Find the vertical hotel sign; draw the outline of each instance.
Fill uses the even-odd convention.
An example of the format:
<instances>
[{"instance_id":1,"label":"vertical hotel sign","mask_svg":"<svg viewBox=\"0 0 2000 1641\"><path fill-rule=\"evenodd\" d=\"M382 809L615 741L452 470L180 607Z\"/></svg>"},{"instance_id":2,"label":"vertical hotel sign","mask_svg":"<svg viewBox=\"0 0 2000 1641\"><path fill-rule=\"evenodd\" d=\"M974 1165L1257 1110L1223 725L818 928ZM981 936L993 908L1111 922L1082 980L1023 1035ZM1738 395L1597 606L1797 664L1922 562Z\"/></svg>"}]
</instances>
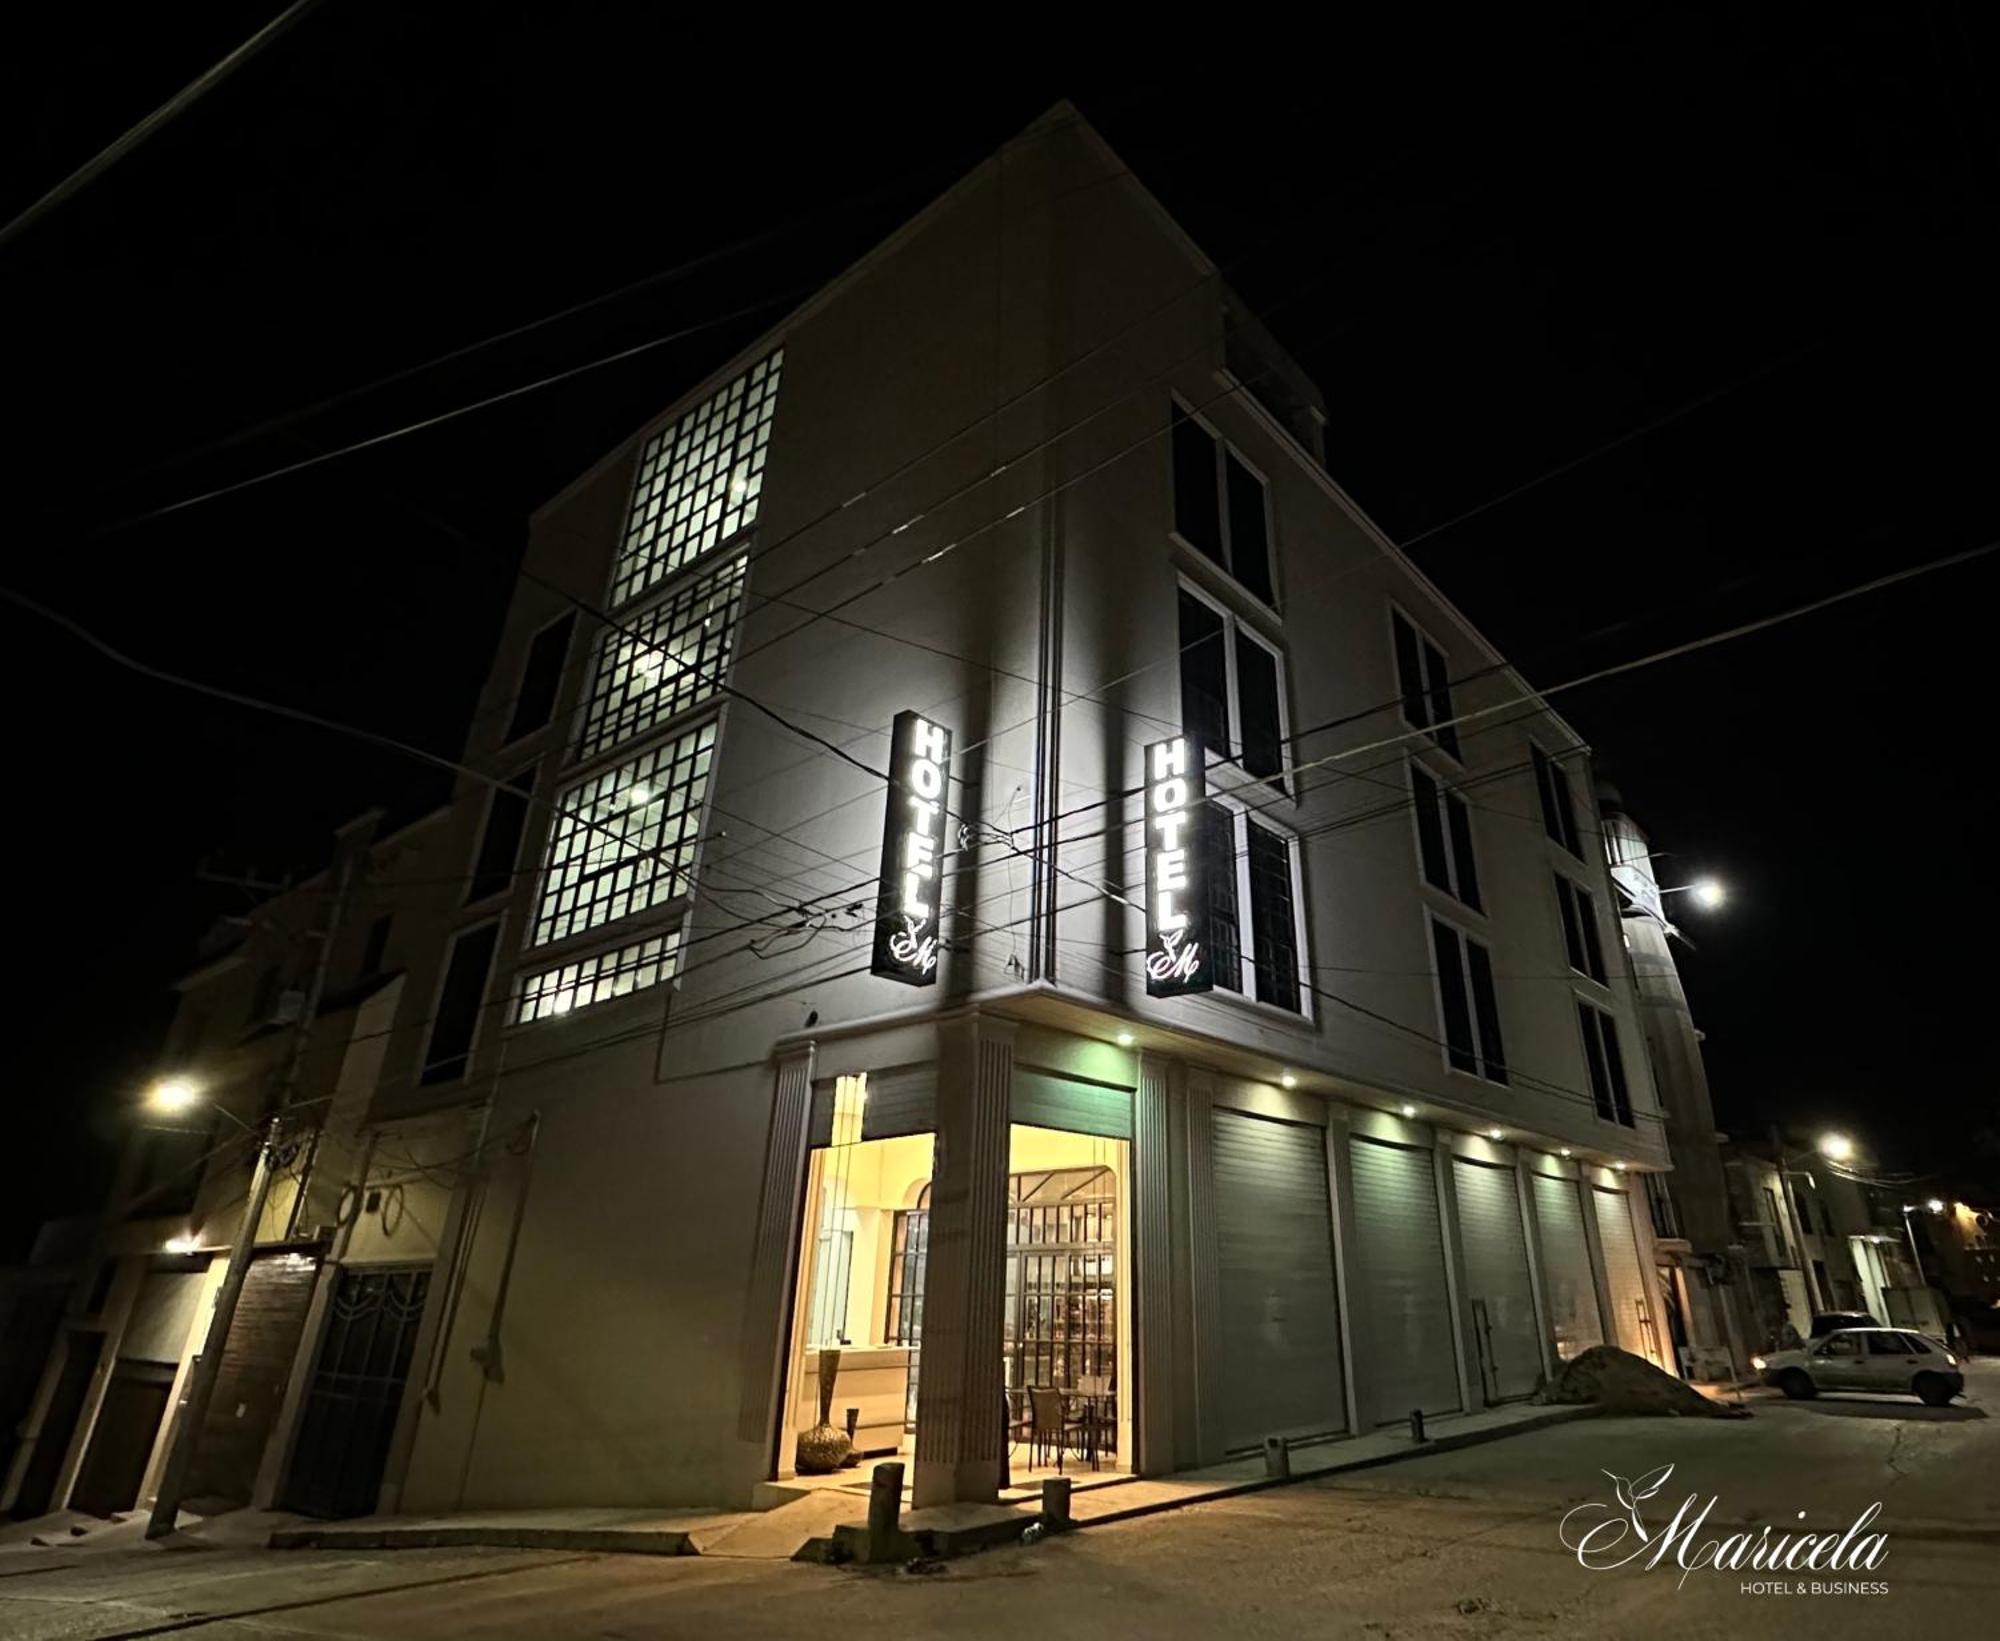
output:
<instances>
[{"instance_id":1,"label":"vertical hotel sign","mask_svg":"<svg viewBox=\"0 0 2000 1641\"><path fill-rule=\"evenodd\" d=\"M946 829L945 799L951 746L950 732L913 711L904 711L894 721L876 930L870 972L919 987L934 984L938 965L941 903L940 852Z\"/></svg>"},{"instance_id":2,"label":"vertical hotel sign","mask_svg":"<svg viewBox=\"0 0 2000 1641\"><path fill-rule=\"evenodd\" d=\"M1204 762L1200 745L1185 735L1152 744L1145 749L1145 816L1147 877L1145 973L1147 994L1157 998L1212 990L1213 977L1207 925L1207 898L1198 845L1199 818L1205 798Z\"/></svg>"}]
</instances>

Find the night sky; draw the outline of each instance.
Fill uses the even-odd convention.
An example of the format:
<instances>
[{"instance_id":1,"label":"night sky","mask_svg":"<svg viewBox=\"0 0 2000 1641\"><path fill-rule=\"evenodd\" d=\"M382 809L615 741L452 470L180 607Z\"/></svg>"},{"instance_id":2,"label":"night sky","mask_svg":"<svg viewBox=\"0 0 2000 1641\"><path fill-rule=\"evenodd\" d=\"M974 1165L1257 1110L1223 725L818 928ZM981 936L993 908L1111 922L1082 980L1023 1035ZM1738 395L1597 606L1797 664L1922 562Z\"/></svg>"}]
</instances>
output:
<instances>
[{"instance_id":1,"label":"night sky","mask_svg":"<svg viewBox=\"0 0 2000 1641\"><path fill-rule=\"evenodd\" d=\"M456 754L494 639L531 508L1062 96L1071 97L1218 263L1326 393L1332 472L1530 677L1545 685L1998 536L1994 214L2000 170L1992 21L1948 0L1847 17L1833 8L1722 22L1670 7L1623 7L1611 23L1477 40L1439 23L1419 39L1195 40L1162 23L1153 56L1061 49L1022 13L966 35L781 43L781 30L696 38L607 9L326 5L190 115L0 254L10 528L3 580L75 616L136 656ZM1992 558L1561 699L1678 877L1712 871L1736 891L1726 914L1688 914L1685 967L1725 1129L1780 1119L1851 1126L1888 1166L1942 1171L1964 1189L1996 1107L1988 1034L1995 976L1978 902L1992 832L1987 675L1999 562ZM111 1145L202 930L249 899L194 872L314 868L333 825L376 802L411 816L443 790L410 762L125 675L4 604L0 640L17 753L6 823L15 916L1 1257L44 1215L95 1207ZM12 38L0 111L0 215L8 218L280 9L270 3ZM407 439L161 518L156 508L691 326L685 338ZM264 424L527 321L633 285L587 313L308 415Z\"/></svg>"}]
</instances>

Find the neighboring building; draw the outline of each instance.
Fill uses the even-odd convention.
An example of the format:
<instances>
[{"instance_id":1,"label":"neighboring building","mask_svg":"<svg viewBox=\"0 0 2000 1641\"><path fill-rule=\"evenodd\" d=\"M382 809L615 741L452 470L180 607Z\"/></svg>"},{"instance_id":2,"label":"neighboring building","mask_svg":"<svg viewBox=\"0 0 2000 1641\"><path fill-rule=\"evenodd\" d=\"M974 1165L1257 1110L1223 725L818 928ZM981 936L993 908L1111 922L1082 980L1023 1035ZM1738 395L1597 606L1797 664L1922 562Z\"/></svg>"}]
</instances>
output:
<instances>
[{"instance_id":1,"label":"neighboring building","mask_svg":"<svg viewBox=\"0 0 2000 1641\"><path fill-rule=\"evenodd\" d=\"M458 1024L373 1111L398 1122L485 1103L485 1133L439 1242L462 1257L437 1282L380 1497L385 1509L746 1502L792 1476L796 1434L816 1420L819 1349L841 1349L832 1410L854 1409L861 1449L910 1453L916 1502L991 1497L1062 1390L1114 1465L1159 1474L1256 1448L1524 1398L1562 1358L1605 1338L1666 1363L1651 1217L1636 1181L1670 1162L1602 852L1585 748L1329 476L1319 395L1248 319L1207 260L1073 110L1055 110L541 509L468 745L447 835L477 889L456 912L433 1015Z\"/></svg>"},{"instance_id":2,"label":"neighboring building","mask_svg":"<svg viewBox=\"0 0 2000 1641\"><path fill-rule=\"evenodd\" d=\"M1686 1378L1715 1381L1750 1375L1750 1354L1762 1343L1745 1247L1733 1213L1701 1045L1672 949L1673 934L1646 835L1612 787L1599 784L1603 843L1620 903L1623 945L1634 979L1642 1033L1664 1119L1673 1172L1644 1178L1653 1221L1661 1297L1678 1368Z\"/></svg>"},{"instance_id":3,"label":"neighboring building","mask_svg":"<svg viewBox=\"0 0 2000 1641\"><path fill-rule=\"evenodd\" d=\"M437 907L455 888L439 876L462 854L442 812L377 839L378 813L343 828L329 869L222 924L203 963L184 978L158 1072L192 1082L200 1098L179 1117L144 1110L134 1089L134 1127L109 1204L68 1296L62 1329L39 1372L0 1504L18 1517L65 1507L105 1515L151 1501L159 1485L174 1422L244 1210L259 1128L285 1098L322 944L331 932L319 1002L299 1056L275 1176L184 1499L198 1509L273 1503L351 1513L373 1507L439 1237L457 1179L450 1166L476 1141L449 1109L410 1125L366 1124L371 1101L388 1105L396 1078L414 1080L413 1051L436 985Z\"/></svg>"},{"instance_id":4,"label":"neighboring building","mask_svg":"<svg viewBox=\"0 0 2000 1641\"><path fill-rule=\"evenodd\" d=\"M1948 1308L1980 1350L1990 1352L2000 1351L2000 1228L1995 1228L2000 1214L1952 1197L1924 1198L1901 1209L1907 1218L1913 1258L1920 1257L1930 1284L1945 1294Z\"/></svg>"}]
</instances>

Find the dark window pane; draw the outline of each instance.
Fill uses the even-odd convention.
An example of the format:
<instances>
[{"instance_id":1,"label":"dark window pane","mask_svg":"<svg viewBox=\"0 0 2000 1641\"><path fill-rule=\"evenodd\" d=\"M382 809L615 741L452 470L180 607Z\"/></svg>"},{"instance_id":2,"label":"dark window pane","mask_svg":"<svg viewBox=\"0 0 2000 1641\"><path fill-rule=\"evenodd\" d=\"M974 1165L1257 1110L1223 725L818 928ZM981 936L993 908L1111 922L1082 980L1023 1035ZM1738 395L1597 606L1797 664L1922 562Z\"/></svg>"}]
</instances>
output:
<instances>
[{"instance_id":1,"label":"dark window pane","mask_svg":"<svg viewBox=\"0 0 2000 1641\"><path fill-rule=\"evenodd\" d=\"M1180 594L1180 660L1183 724L1186 733L1198 739L1205 749L1227 756L1232 750L1228 729L1227 698L1227 660L1224 644L1224 625L1222 616L1184 590Z\"/></svg>"},{"instance_id":2,"label":"dark window pane","mask_svg":"<svg viewBox=\"0 0 2000 1641\"><path fill-rule=\"evenodd\" d=\"M547 724L555 707L575 623L573 612L536 634L530 646L506 739L509 743Z\"/></svg>"},{"instance_id":3,"label":"dark window pane","mask_svg":"<svg viewBox=\"0 0 2000 1641\"><path fill-rule=\"evenodd\" d=\"M1548 761L1546 765L1550 793L1549 806L1554 813L1556 829L1552 834L1570 853L1580 855L1574 810L1567 773L1556 762Z\"/></svg>"},{"instance_id":4,"label":"dark window pane","mask_svg":"<svg viewBox=\"0 0 2000 1641\"><path fill-rule=\"evenodd\" d=\"M1414 728L1428 728L1428 712L1420 659L1419 640L1414 628L1399 613L1393 616L1395 656L1403 717Z\"/></svg>"},{"instance_id":5,"label":"dark window pane","mask_svg":"<svg viewBox=\"0 0 2000 1641\"><path fill-rule=\"evenodd\" d=\"M531 770L515 777L503 788L495 788L490 794L487 814L477 859L467 895L468 904L506 890L513 881L528 810L528 795L533 779Z\"/></svg>"},{"instance_id":6,"label":"dark window pane","mask_svg":"<svg viewBox=\"0 0 2000 1641\"><path fill-rule=\"evenodd\" d=\"M1216 468L1216 445L1213 437L1175 403L1172 413L1172 451L1175 529L1182 539L1219 565L1225 565L1220 529L1220 505Z\"/></svg>"},{"instance_id":7,"label":"dark window pane","mask_svg":"<svg viewBox=\"0 0 2000 1641\"><path fill-rule=\"evenodd\" d=\"M1436 784L1425 771L1412 764L1411 780L1424 878L1431 885L1449 892L1451 887L1444 829L1438 808Z\"/></svg>"},{"instance_id":8,"label":"dark window pane","mask_svg":"<svg viewBox=\"0 0 2000 1641\"><path fill-rule=\"evenodd\" d=\"M1585 1051L1590 1084L1597 1115L1606 1120L1616 1120L1602 1042L1597 1029L1598 1012L1586 1004L1578 1003L1577 1013Z\"/></svg>"},{"instance_id":9,"label":"dark window pane","mask_svg":"<svg viewBox=\"0 0 2000 1641\"><path fill-rule=\"evenodd\" d=\"M1247 827L1257 994L1258 1000L1296 1012L1300 1007L1298 958L1290 850L1287 840L1252 820Z\"/></svg>"},{"instance_id":10,"label":"dark window pane","mask_svg":"<svg viewBox=\"0 0 2000 1641\"><path fill-rule=\"evenodd\" d=\"M1540 748L1531 744L1531 757L1536 788L1546 834L1551 838L1560 840L1561 830L1553 801L1550 780L1551 761Z\"/></svg>"},{"instance_id":11,"label":"dark window pane","mask_svg":"<svg viewBox=\"0 0 2000 1641\"><path fill-rule=\"evenodd\" d=\"M1449 683L1449 675L1445 655L1434 645L1425 640L1422 650L1426 671L1426 692L1430 723L1441 726L1434 731L1437 744L1454 757L1458 756L1459 746L1456 728L1450 724L1453 713Z\"/></svg>"},{"instance_id":12,"label":"dark window pane","mask_svg":"<svg viewBox=\"0 0 2000 1641\"><path fill-rule=\"evenodd\" d=\"M1471 980L1473 1003L1478 1025L1484 1076L1500 1084L1508 1081L1498 1010L1489 954L1484 945L1467 940L1466 947Z\"/></svg>"},{"instance_id":13,"label":"dark window pane","mask_svg":"<svg viewBox=\"0 0 2000 1641\"><path fill-rule=\"evenodd\" d=\"M453 1080L465 1073L497 939L498 924L489 924L463 935L454 945L420 1079L422 1083L429 1084Z\"/></svg>"},{"instance_id":14,"label":"dark window pane","mask_svg":"<svg viewBox=\"0 0 2000 1641\"><path fill-rule=\"evenodd\" d=\"M393 920L392 915L383 915L376 918L371 925L364 948L360 971L362 976L372 976L380 972Z\"/></svg>"},{"instance_id":15,"label":"dark window pane","mask_svg":"<svg viewBox=\"0 0 2000 1641\"><path fill-rule=\"evenodd\" d=\"M1572 884L1558 872L1554 879L1567 961L1573 969L1585 972L1585 956Z\"/></svg>"},{"instance_id":16,"label":"dark window pane","mask_svg":"<svg viewBox=\"0 0 2000 1641\"><path fill-rule=\"evenodd\" d=\"M1449 1061L1455 1069L1476 1073L1479 1064L1475 1053L1470 1005L1465 982L1460 939L1456 931L1443 923L1432 921L1435 966L1437 970Z\"/></svg>"},{"instance_id":17,"label":"dark window pane","mask_svg":"<svg viewBox=\"0 0 2000 1641\"><path fill-rule=\"evenodd\" d=\"M1214 984L1232 991L1242 991L1240 928L1241 924L1237 887L1234 820L1229 812L1211 803L1201 813L1201 853L1206 881Z\"/></svg>"},{"instance_id":18,"label":"dark window pane","mask_svg":"<svg viewBox=\"0 0 2000 1641\"><path fill-rule=\"evenodd\" d=\"M1236 636L1238 702L1242 741L1242 765L1249 774L1273 779L1282 790L1283 754L1279 693L1279 660L1268 650L1239 630Z\"/></svg>"},{"instance_id":19,"label":"dark window pane","mask_svg":"<svg viewBox=\"0 0 2000 1641\"><path fill-rule=\"evenodd\" d=\"M1269 548L1266 493L1262 482L1231 453L1226 453L1227 501L1229 511L1231 568L1239 583L1267 604L1275 604Z\"/></svg>"},{"instance_id":20,"label":"dark window pane","mask_svg":"<svg viewBox=\"0 0 2000 1641\"><path fill-rule=\"evenodd\" d=\"M1614 1121L1633 1127L1634 1121L1614 1016L1602 1011L1594 1011L1597 1015L1603 1038L1603 1052L1606 1065Z\"/></svg>"},{"instance_id":21,"label":"dark window pane","mask_svg":"<svg viewBox=\"0 0 2000 1641\"><path fill-rule=\"evenodd\" d=\"M1481 908L1481 898L1471 837L1468 807L1456 794L1446 793L1444 801L1457 880L1456 894L1463 903L1476 910Z\"/></svg>"},{"instance_id":22,"label":"dark window pane","mask_svg":"<svg viewBox=\"0 0 2000 1641\"><path fill-rule=\"evenodd\" d=\"M1583 971L1602 984L1607 977L1594 897L1586 890L1575 888L1575 895L1579 930L1581 935L1584 961Z\"/></svg>"}]
</instances>

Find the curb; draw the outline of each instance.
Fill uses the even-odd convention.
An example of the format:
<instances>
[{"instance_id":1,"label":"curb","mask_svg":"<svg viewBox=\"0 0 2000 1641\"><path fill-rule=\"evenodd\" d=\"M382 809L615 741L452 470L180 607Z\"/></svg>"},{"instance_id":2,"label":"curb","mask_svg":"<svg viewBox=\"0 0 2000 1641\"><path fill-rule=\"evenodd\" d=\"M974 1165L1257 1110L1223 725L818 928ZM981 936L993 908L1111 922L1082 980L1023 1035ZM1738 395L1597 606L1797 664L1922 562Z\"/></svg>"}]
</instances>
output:
<instances>
[{"instance_id":1,"label":"curb","mask_svg":"<svg viewBox=\"0 0 2000 1641\"><path fill-rule=\"evenodd\" d=\"M378 1550L480 1547L520 1549L557 1549L581 1552L665 1556L699 1555L691 1531L674 1529L597 1529L538 1527L453 1527L441 1526L370 1529L316 1528L281 1529L272 1533L267 1544L274 1549L333 1549Z\"/></svg>"}]
</instances>

